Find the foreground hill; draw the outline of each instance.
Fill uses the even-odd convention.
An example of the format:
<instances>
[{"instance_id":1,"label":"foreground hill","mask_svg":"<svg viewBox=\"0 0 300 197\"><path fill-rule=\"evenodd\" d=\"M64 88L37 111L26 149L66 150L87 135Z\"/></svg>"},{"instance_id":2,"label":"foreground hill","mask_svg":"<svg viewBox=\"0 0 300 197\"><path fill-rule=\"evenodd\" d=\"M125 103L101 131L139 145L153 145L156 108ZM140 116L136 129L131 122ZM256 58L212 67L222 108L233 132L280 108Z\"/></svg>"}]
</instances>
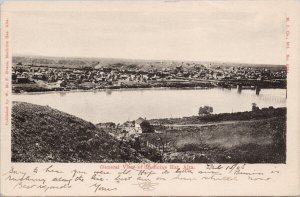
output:
<instances>
[{"instance_id":1,"label":"foreground hill","mask_svg":"<svg viewBox=\"0 0 300 197\"><path fill-rule=\"evenodd\" d=\"M36 105L28 103L18 102L14 102L12 110L12 162L138 162L147 161L133 150L127 147L102 130L98 129L91 123L76 117L48 107Z\"/></svg>"}]
</instances>

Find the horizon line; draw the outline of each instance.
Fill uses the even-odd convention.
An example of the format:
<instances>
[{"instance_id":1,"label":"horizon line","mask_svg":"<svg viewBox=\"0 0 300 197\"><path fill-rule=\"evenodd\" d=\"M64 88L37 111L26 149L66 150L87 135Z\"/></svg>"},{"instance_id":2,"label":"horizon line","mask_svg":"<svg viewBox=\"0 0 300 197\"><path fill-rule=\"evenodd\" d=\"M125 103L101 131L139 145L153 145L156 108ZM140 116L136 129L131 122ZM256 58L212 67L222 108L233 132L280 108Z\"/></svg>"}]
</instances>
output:
<instances>
[{"instance_id":1,"label":"horizon line","mask_svg":"<svg viewBox=\"0 0 300 197\"><path fill-rule=\"evenodd\" d=\"M55 56L39 55L21 54L11 54L12 58L15 57L27 57L46 58L63 58L86 59L109 59L133 61L134 60L139 61L165 61L184 62L189 62L208 63L214 63L241 64L263 65L270 65L285 66L285 64L275 63L254 63L236 62L212 60L211 61L207 60L185 60L167 59L150 59L132 58L113 57L96 57L88 56L90 57L84 56L81 57L77 56Z\"/></svg>"}]
</instances>

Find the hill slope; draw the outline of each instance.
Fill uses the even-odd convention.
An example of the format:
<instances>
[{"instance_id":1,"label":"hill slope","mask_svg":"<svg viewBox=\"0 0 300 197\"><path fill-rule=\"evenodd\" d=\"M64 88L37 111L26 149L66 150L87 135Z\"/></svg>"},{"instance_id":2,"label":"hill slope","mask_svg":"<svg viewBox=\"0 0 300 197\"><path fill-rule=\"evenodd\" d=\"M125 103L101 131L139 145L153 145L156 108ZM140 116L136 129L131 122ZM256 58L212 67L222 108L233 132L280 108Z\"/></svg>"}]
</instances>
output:
<instances>
[{"instance_id":1,"label":"hill slope","mask_svg":"<svg viewBox=\"0 0 300 197\"><path fill-rule=\"evenodd\" d=\"M123 145L121 147L119 142L111 136L103 131L98 129L91 123L76 117L48 107L36 105L28 103L18 102L14 102L12 110L12 159L11 157L12 162L136 162L147 161L132 149Z\"/></svg>"}]
</instances>

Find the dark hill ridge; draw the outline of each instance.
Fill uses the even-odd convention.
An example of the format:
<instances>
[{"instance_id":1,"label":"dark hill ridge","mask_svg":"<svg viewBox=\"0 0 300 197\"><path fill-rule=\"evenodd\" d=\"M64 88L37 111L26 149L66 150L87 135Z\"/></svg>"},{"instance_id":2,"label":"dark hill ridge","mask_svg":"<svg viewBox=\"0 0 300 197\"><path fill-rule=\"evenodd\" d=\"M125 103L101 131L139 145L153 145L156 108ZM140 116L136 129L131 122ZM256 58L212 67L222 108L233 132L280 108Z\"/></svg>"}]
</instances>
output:
<instances>
[{"instance_id":1,"label":"dark hill ridge","mask_svg":"<svg viewBox=\"0 0 300 197\"><path fill-rule=\"evenodd\" d=\"M91 123L76 117L48 107L21 102L14 102L12 110L12 158L12 162L100 162L143 162L148 161L128 147L120 146L118 141L108 134Z\"/></svg>"}]
</instances>

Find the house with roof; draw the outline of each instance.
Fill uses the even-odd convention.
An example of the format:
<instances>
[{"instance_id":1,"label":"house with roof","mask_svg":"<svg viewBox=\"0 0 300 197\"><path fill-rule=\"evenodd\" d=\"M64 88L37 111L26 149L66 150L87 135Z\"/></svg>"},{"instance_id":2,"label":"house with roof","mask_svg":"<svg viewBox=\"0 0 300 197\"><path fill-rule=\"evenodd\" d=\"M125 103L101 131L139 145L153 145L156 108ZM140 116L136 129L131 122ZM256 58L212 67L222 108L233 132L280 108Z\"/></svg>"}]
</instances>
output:
<instances>
[{"instance_id":1,"label":"house with roof","mask_svg":"<svg viewBox=\"0 0 300 197\"><path fill-rule=\"evenodd\" d=\"M139 133L154 133L154 130L152 126L149 122L149 121L146 120L140 117L139 119L138 117L138 119L134 121L134 127L136 132Z\"/></svg>"},{"instance_id":2,"label":"house with roof","mask_svg":"<svg viewBox=\"0 0 300 197\"><path fill-rule=\"evenodd\" d=\"M142 133L142 129L141 125L145 120L146 122L146 120L140 117L136 120L135 119L134 125L135 129L139 132L137 133Z\"/></svg>"}]
</instances>

